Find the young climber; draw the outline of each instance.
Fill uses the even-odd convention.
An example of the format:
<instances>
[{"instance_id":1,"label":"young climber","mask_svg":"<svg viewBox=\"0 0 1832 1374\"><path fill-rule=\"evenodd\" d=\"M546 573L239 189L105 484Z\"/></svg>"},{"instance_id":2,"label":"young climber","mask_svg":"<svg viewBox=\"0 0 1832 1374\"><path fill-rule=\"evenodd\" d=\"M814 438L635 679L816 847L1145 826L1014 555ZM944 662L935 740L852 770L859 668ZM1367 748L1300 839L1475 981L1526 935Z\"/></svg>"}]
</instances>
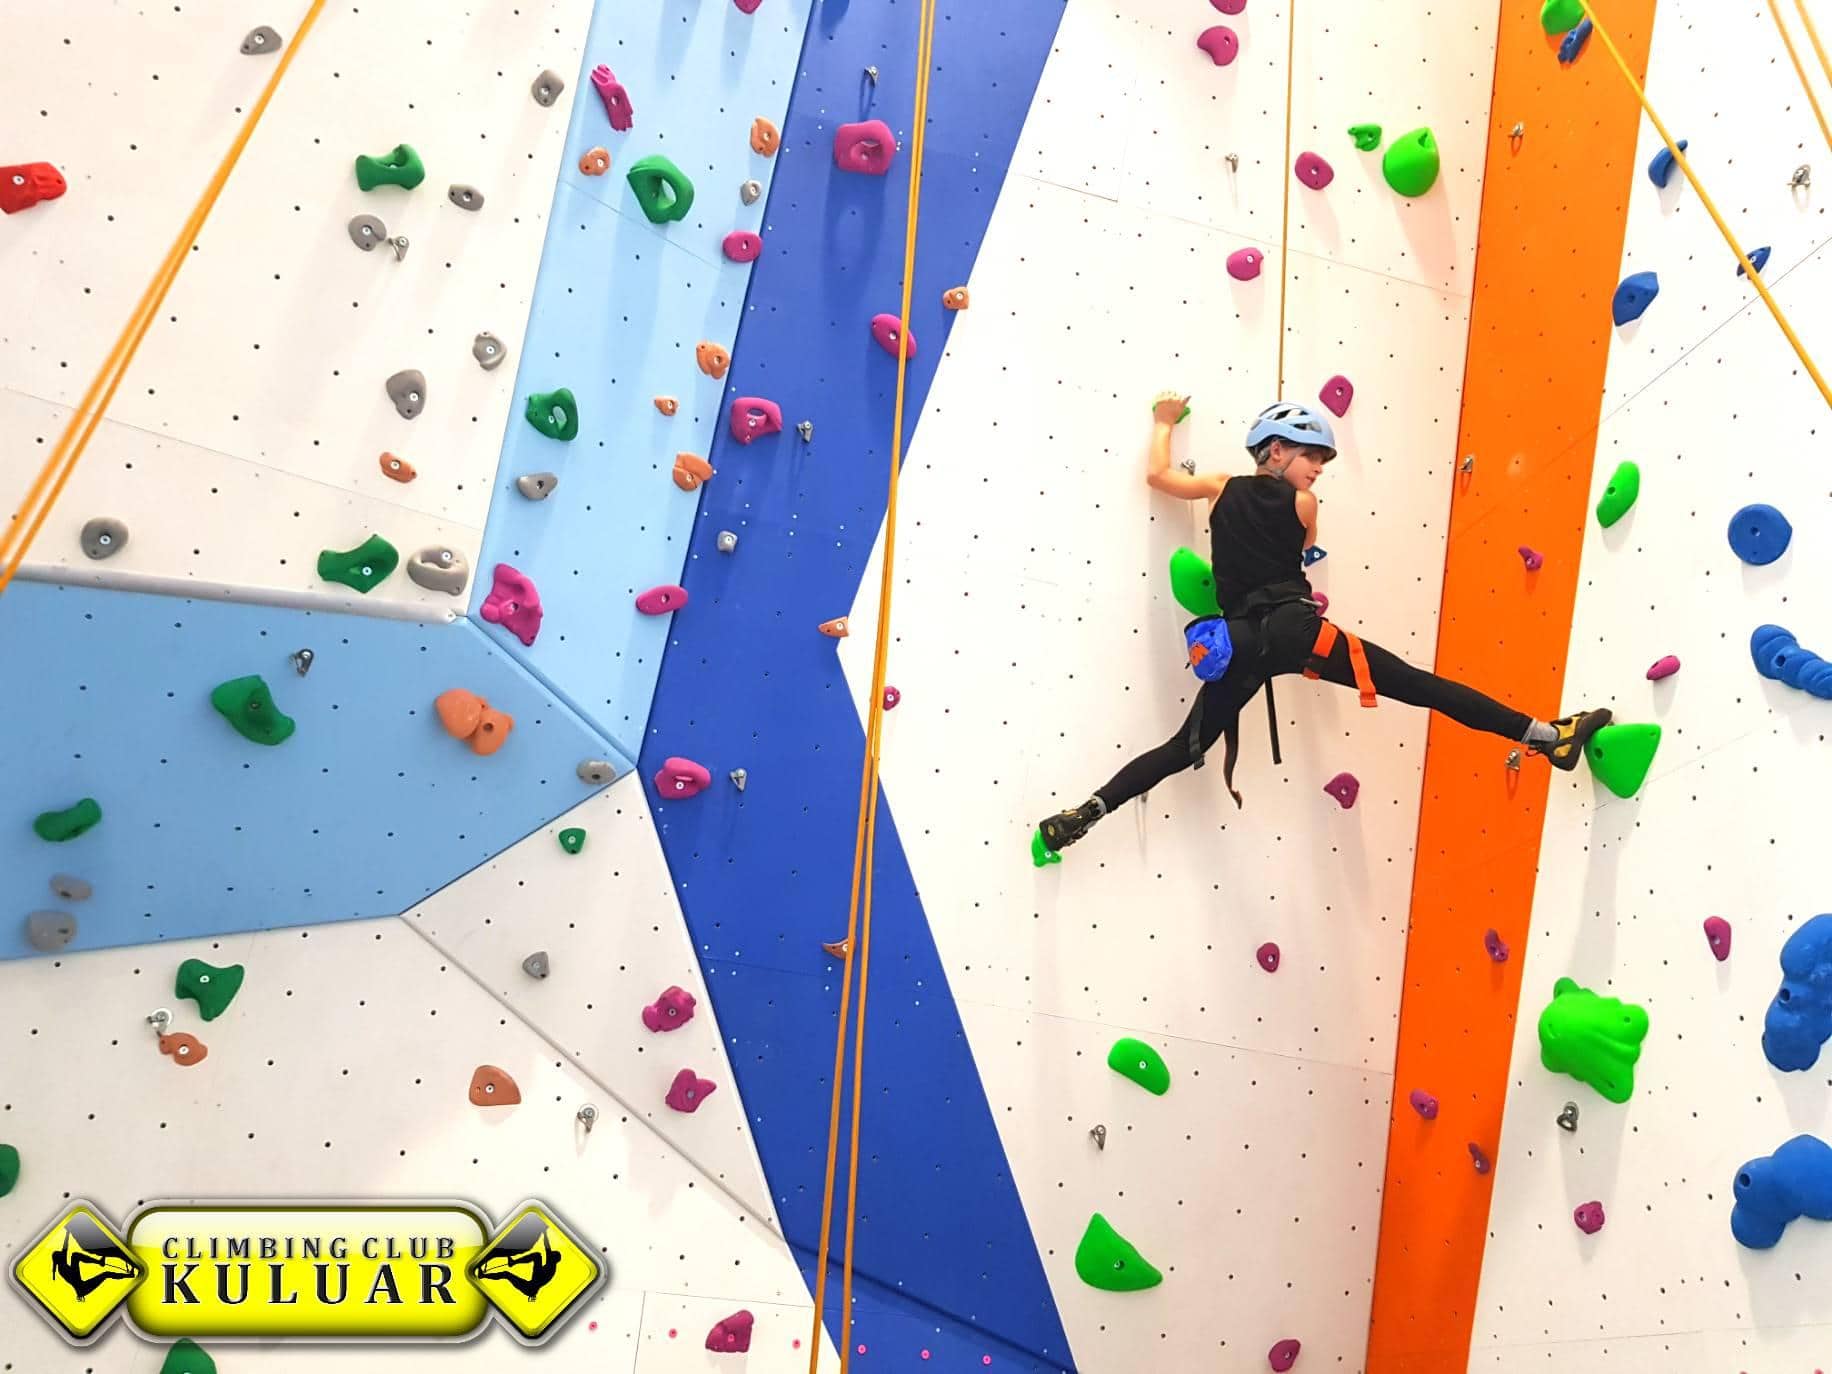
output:
<instances>
[{"instance_id":1,"label":"young climber","mask_svg":"<svg viewBox=\"0 0 1832 1374\"><path fill-rule=\"evenodd\" d=\"M1323 619L1304 571L1304 553L1316 543L1319 507L1312 488L1337 452L1328 419L1304 406L1279 401L1259 413L1245 442L1256 463L1253 476L1191 475L1171 468L1170 451L1174 427L1186 409L1187 397L1167 392L1156 399L1146 478L1151 488L1183 500L1209 500L1214 596L1226 617L1194 620L1186 634L1199 678L1225 663L1219 675L1203 682L1185 724L1168 741L1134 758L1081 805L1040 822L1041 849L1055 853L1080 839L1102 817L1182 769L1202 766L1204 753L1225 736L1224 780L1238 807L1242 799L1232 784L1239 712L1262 687L1279 675L1296 673L1358 688L1363 706L1375 706L1377 695L1438 711L1471 728L1518 742L1564 771L1575 767L1590 737L1611 719L1609 710L1586 711L1551 722L1541 722L1462 684L1411 666L1374 643L1361 640ZM1278 761L1276 715L1270 710L1274 759Z\"/></svg>"}]
</instances>

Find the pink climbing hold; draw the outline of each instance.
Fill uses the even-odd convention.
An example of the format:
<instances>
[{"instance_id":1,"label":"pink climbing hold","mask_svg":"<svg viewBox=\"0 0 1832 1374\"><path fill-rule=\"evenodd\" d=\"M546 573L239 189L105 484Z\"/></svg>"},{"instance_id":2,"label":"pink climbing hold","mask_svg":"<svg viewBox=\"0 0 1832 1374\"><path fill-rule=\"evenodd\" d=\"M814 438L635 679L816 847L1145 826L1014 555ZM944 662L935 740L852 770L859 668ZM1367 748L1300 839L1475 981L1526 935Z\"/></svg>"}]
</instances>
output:
<instances>
[{"instance_id":1,"label":"pink climbing hold","mask_svg":"<svg viewBox=\"0 0 1832 1374\"><path fill-rule=\"evenodd\" d=\"M1223 14L1233 16L1242 13L1246 6L1247 0L1210 0L1213 7Z\"/></svg>"},{"instance_id":2,"label":"pink climbing hold","mask_svg":"<svg viewBox=\"0 0 1832 1374\"><path fill-rule=\"evenodd\" d=\"M726 259L740 263L749 263L755 261L761 254L763 243L760 235L752 231L742 230L734 230L726 235L722 242L722 250Z\"/></svg>"},{"instance_id":3,"label":"pink climbing hold","mask_svg":"<svg viewBox=\"0 0 1832 1374\"><path fill-rule=\"evenodd\" d=\"M1319 615L1326 614L1330 604L1329 597L1323 592L1313 590L1311 598L1316 604Z\"/></svg>"},{"instance_id":4,"label":"pink climbing hold","mask_svg":"<svg viewBox=\"0 0 1832 1374\"><path fill-rule=\"evenodd\" d=\"M1714 957L1720 962L1726 961L1730 953L1732 933L1730 923L1719 915L1706 918L1702 925Z\"/></svg>"},{"instance_id":5,"label":"pink climbing hold","mask_svg":"<svg viewBox=\"0 0 1832 1374\"><path fill-rule=\"evenodd\" d=\"M1226 260L1226 269L1229 275L1237 280L1246 281L1257 278L1260 274L1264 255L1256 248L1243 248L1231 253Z\"/></svg>"},{"instance_id":6,"label":"pink climbing hold","mask_svg":"<svg viewBox=\"0 0 1832 1374\"><path fill-rule=\"evenodd\" d=\"M1325 159L1313 152L1306 151L1300 154L1294 165L1294 172L1300 181L1313 190L1321 190L1328 186L1334 177L1333 169Z\"/></svg>"},{"instance_id":7,"label":"pink climbing hold","mask_svg":"<svg viewBox=\"0 0 1832 1374\"><path fill-rule=\"evenodd\" d=\"M1269 973L1276 972L1279 966L1281 954L1279 946L1274 942L1265 942L1256 951L1256 959L1261 968Z\"/></svg>"},{"instance_id":8,"label":"pink climbing hold","mask_svg":"<svg viewBox=\"0 0 1832 1374\"><path fill-rule=\"evenodd\" d=\"M836 166L843 172L881 176L887 173L893 162L897 147L894 133L883 120L842 123L836 131L833 143L833 158Z\"/></svg>"},{"instance_id":9,"label":"pink climbing hold","mask_svg":"<svg viewBox=\"0 0 1832 1374\"><path fill-rule=\"evenodd\" d=\"M1602 1228L1605 1222L1604 1210L1601 1202L1592 1200L1577 1207L1573 1213L1573 1219L1578 1228L1586 1234L1593 1234Z\"/></svg>"},{"instance_id":10,"label":"pink climbing hold","mask_svg":"<svg viewBox=\"0 0 1832 1374\"><path fill-rule=\"evenodd\" d=\"M1326 380L1319 394L1320 401L1326 408L1339 418L1345 415L1354 397L1355 391L1353 384L1344 376L1338 374Z\"/></svg>"},{"instance_id":11,"label":"pink climbing hold","mask_svg":"<svg viewBox=\"0 0 1832 1374\"><path fill-rule=\"evenodd\" d=\"M747 1310L740 1310L714 1324L706 1337L705 1348L718 1353L745 1353L750 1349L754 1320L753 1314ZM740 9L748 13L756 7L758 0L749 0L750 9L745 8L746 0L735 0Z\"/></svg>"},{"instance_id":12,"label":"pink climbing hold","mask_svg":"<svg viewBox=\"0 0 1832 1374\"><path fill-rule=\"evenodd\" d=\"M760 6L762 0L733 0L735 7L742 13L749 15L755 13Z\"/></svg>"},{"instance_id":13,"label":"pink climbing hold","mask_svg":"<svg viewBox=\"0 0 1832 1374\"><path fill-rule=\"evenodd\" d=\"M887 711L895 708L901 702L901 694L899 689L894 686L886 685L882 697L883 709Z\"/></svg>"},{"instance_id":14,"label":"pink climbing hold","mask_svg":"<svg viewBox=\"0 0 1832 1374\"><path fill-rule=\"evenodd\" d=\"M1467 1148L1471 1156L1473 1168L1478 1175L1486 1175L1490 1173L1492 1166L1490 1159L1482 1149L1474 1142L1467 1142Z\"/></svg>"},{"instance_id":15,"label":"pink climbing hold","mask_svg":"<svg viewBox=\"0 0 1832 1374\"><path fill-rule=\"evenodd\" d=\"M896 356L899 350L899 334L901 327L899 316L894 314L880 313L871 320L871 330L874 340L889 354ZM903 356L907 358L914 357L917 350L917 342L912 330L903 337Z\"/></svg>"},{"instance_id":16,"label":"pink climbing hold","mask_svg":"<svg viewBox=\"0 0 1832 1374\"><path fill-rule=\"evenodd\" d=\"M732 435L739 443L747 445L755 438L780 433L783 427L781 410L778 404L765 398L746 396L733 399L730 410L729 427Z\"/></svg>"},{"instance_id":17,"label":"pink climbing hold","mask_svg":"<svg viewBox=\"0 0 1832 1374\"><path fill-rule=\"evenodd\" d=\"M497 624L516 636L526 646L532 646L538 634L543 616L542 605L537 591L531 579L505 562L495 566L493 586L480 608L483 618L490 623Z\"/></svg>"},{"instance_id":18,"label":"pink climbing hold","mask_svg":"<svg viewBox=\"0 0 1832 1374\"><path fill-rule=\"evenodd\" d=\"M1432 1095L1419 1089L1414 1089L1409 1094L1408 1101L1412 1108L1425 1120L1432 1120L1437 1117L1439 1110L1438 1100Z\"/></svg>"},{"instance_id":19,"label":"pink climbing hold","mask_svg":"<svg viewBox=\"0 0 1832 1374\"><path fill-rule=\"evenodd\" d=\"M1269 1368L1282 1374L1292 1369L1296 1363L1301 1349L1301 1342L1294 1338L1287 1338L1279 1341L1270 1348L1267 1356Z\"/></svg>"},{"instance_id":20,"label":"pink climbing hold","mask_svg":"<svg viewBox=\"0 0 1832 1374\"><path fill-rule=\"evenodd\" d=\"M1323 791L1335 799L1344 810L1351 809L1355 804L1358 797L1360 785L1358 780L1353 774L1345 772L1338 774L1324 785Z\"/></svg>"},{"instance_id":21,"label":"pink climbing hold","mask_svg":"<svg viewBox=\"0 0 1832 1374\"><path fill-rule=\"evenodd\" d=\"M1239 41L1234 31L1225 25L1217 25L1204 30L1197 40L1196 46L1207 54L1215 66L1222 67L1230 65L1238 55Z\"/></svg>"},{"instance_id":22,"label":"pink climbing hold","mask_svg":"<svg viewBox=\"0 0 1832 1374\"><path fill-rule=\"evenodd\" d=\"M654 775L653 779L657 792L665 798L684 799L695 796L710 784L710 773L705 767L689 759L670 756Z\"/></svg>"},{"instance_id":23,"label":"pink climbing hold","mask_svg":"<svg viewBox=\"0 0 1832 1374\"><path fill-rule=\"evenodd\" d=\"M1667 655L1656 661L1646 672L1646 678L1651 681L1658 681L1674 675L1679 671L1681 663L1678 657L1673 655Z\"/></svg>"},{"instance_id":24,"label":"pink climbing hold","mask_svg":"<svg viewBox=\"0 0 1832 1374\"><path fill-rule=\"evenodd\" d=\"M1510 948L1495 929L1491 928L1484 933L1484 946L1491 960L1496 963L1506 963L1510 955Z\"/></svg>"},{"instance_id":25,"label":"pink climbing hold","mask_svg":"<svg viewBox=\"0 0 1832 1374\"><path fill-rule=\"evenodd\" d=\"M691 1068L682 1068L675 1077L665 1097L666 1105L675 1111L689 1114L694 1113L717 1086L713 1081L699 1078Z\"/></svg>"},{"instance_id":26,"label":"pink climbing hold","mask_svg":"<svg viewBox=\"0 0 1832 1374\"><path fill-rule=\"evenodd\" d=\"M688 593L684 588L673 584L661 584L639 594L635 600L635 607L641 614L654 616L668 614L685 606L688 601Z\"/></svg>"},{"instance_id":27,"label":"pink climbing hold","mask_svg":"<svg viewBox=\"0 0 1832 1374\"><path fill-rule=\"evenodd\" d=\"M644 1008L641 1013L643 1022L650 1031L663 1032L676 1030L693 1018L696 999L678 985L665 989L654 1003Z\"/></svg>"},{"instance_id":28,"label":"pink climbing hold","mask_svg":"<svg viewBox=\"0 0 1832 1374\"><path fill-rule=\"evenodd\" d=\"M1517 551L1523 561L1525 568L1528 572L1535 572L1543 568L1544 556L1530 547L1524 545L1518 547Z\"/></svg>"},{"instance_id":29,"label":"pink climbing hold","mask_svg":"<svg viewBox=\"0 0 1832 1374\"><path fill-rule=\"evenodd\" d=\"M627 90L606 65L598 64L590 74L590 81L600 97L612 128L617 131L628 131L633 125L633 107Z\"/></svg>"}]
</instances>

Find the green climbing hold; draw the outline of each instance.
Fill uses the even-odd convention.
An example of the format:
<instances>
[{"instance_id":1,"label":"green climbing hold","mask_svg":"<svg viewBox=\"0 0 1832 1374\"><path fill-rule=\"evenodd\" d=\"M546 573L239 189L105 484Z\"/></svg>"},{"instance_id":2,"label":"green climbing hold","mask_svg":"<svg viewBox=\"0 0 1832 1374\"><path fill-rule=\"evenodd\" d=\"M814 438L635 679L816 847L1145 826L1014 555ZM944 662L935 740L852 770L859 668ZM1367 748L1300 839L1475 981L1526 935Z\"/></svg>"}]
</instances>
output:
<instances>
[{"instance_id":1,"label":"green climbing hold","mask_svg":"<svg viewBox=\"0 0 1832 1374\"><path fill-rule=\"evenodd\" d=\"M1395 139L1383 154L1382 172L1389 186L1400 195L1411 197L1424 196L1436 182L1440 169L1440 154L1432 132L1427 126L1413 130Z\"/></svg>"},{"instance_id":2,"label":"green climbing hold","mask_svg":"<svg viewBox=\"0 0 1832 1374\"><path fill-rule=\"evenodd\" d=\"M1222 614L1217 601L1213 574L1209 562L1187 547L1180 547L1171 555L1169 573L1174 599L1193 616L1214 616Z\"/></svg>"},{"instance_id":3,"label":"green climbing hold","mask_svg":"<svg viewBox=\"0 0 1832 1374\"><path fill-rule=\"evenodd\" d=\"M566 828L558 832L558 841L561 847L568 855L575 855L581 852L585 844L587 836L586 830L582 828Z\"/></svg>"},{"instance_id":4,"label":"green climbing hold","mask_svg":"<svg viewBox=\"0 0 1832 1374\"><path fill-rule=\"evenodd\" d=\"M1542 1064L1550 1071L1568 1074L1589 1085L1611 1102L1625 1103L1634 1091L1633 1070L1649 1027L1648 1013L1642 1006L1599 995L1566 977L1556 981L1552 1000L1542 1012L1538 1022Z\"/></svg>"},{"instance_id":5,"label":"green climbing hold","mask_svg":"<svg viewBox=\"0 0 1832 1374\"><path fill-rule=\"evenodd\" d=\"M1653 762L1662 734L1662 727L1657 724L1627 723L1607 725L1598 730L1586 744L1585 755L1594 776L1618 797L1626 799L1634 796L1644 782Z\"/></svg>"},{"instance_id":6,"label":"green climbing hold","mask_svg":"<svg viewBox=\"0 0 1832 1374\"><path fill-rule=\"evenodd\" d=\"M342 584L366 594L391 574L400 561L398 551L387 541L378 535L371 535L364 543L348 551L325 550L320 552L316 570L321 579Z\"/></svg>"},{"instance_id":7,"label":"green climbing hold","mask_svg":"<svg viewBox=\"0 0 1832 1374\"><path fill-rule=\"evenodd\" d=\"M98 803L93 798L86 798L63 810L43 812L34 819L33 828L40 838L53 842L67 841L81 835L101 821L102 813Z\"/></svg>"},{"instance_id":8,"label":"green climbing hold","mask_svg":"<svg viewBox=\"0 0 1832 1374\"><path fill-rule=\"evenodd\" d=\"M210 694L211 703L243 737L255 743L272 746L282 743L294 733L295 721L278 710L267 685L259 675L252 675L222 682Z\"/></svg>"},{"instance_id":9,"label":"green climbing hold","mask_svg":"<svg viewBox=\"0 0 1832 1374\"><path fill-rule=\"evenodd\" d=\"M1138 1291L1154 1287L1162 1282L1162 1273L1142 1257L1134 1246L1118 1234L1100 1213L1093 1213L1074 1256L1077 1275L1091 1287L1114 1292Z\"/></svg>"},{"instance_id":10,"label":"green climbing hold","mask_svg":"<svg viewBox=\"0 0 1832 1374\"><path fill-rule=\"evenodd\" d=\"M194 999L204 1022L213 1020L227 1008L241 987L245 974L244 966L238 964L223 967L213 966L194 957L180 963L175 980L175 996Z\"/></svg>"},{"instance_id":11,"label":"green climbing hold","mask_svg":"<svg viewBox=\"0 0 1832 1374\"><path fill-rule=\"evenodd\" d=\"M392 185L411 190L419 185L425 176L425 169L417 152L409 145L402 143L380 158L360 154L355 160L355 173L360 190L367 192L381 185Z\"/></svg>"},{"instance_id":12,"label":"green climbing hold","mask_svg":"<svg viewBox=\"0 0 1832 1374\"><path fill-rule=\"evenodd\" d=\"M1156 1095L1164 1095L1170 1086L1170 1077L1167 1065L1157 1050L1141 1040L1125 1037L1116 1041L1110 1051L1108 1058L1109 1067Z\"/></svg>"},{"instance_id":13,"label":"green climbing hold","mask_svg":"<svg viewBox=\"0 0 1832 1374\"><path fill-rule=\"evenodd\" d=\"M1353 139L1358 150L1370 152L1379 146L1382 136L1382 126L1378 124L1365 123L1349 126L1348 133Z\"/></svg>"},{"instance_id":14,"label":"green climbing hold","mask_svg":"<svg viewBox=\"0 0 1832 1374\"><path fill-rule=\"evenodd\" d=\"M1034 865L1039 868L1063 862L1062 854L1049 849L1046 844L1040 827L1034 831L1031 843L1031 854Z\"/></svg>"},{"instance_id":15,"label":"green climbing hold","mask_svg":"<svg viewBox=\"0 0 1832 1374\"><path fill-rule=\"evenodd\" d=\"M158 1374L217 1374L217 1367L212 1357L192 1340L183 1337L170 1348Z\"/></svg>"},{"instance_id":16,"label":"green climbing hold","mask_svg":"<svg viewBox=\"0 0 1832 1374\"><path fill-rule=\"evenodd\" d=\"M1639 494L1640 475L1638 467L1633 461L1624 461L1618 465L1596 507L1596 513L1600 523L1605 528L1610 527L1622 518L1634 504Z\"/></svg>"},{"instance_id":17,"label":"green climbing hold","mask_svg":"<svg viewBox=\"0 0 1832 1374\"><path fill-rule=\"evenodd\" d=\"M1544 0L1540 14L1540 20L1544 31L1551 35L1562 35L1575 27L1585 18L1585 12L1580 0Z\"/></svg>"},{"instance_id":18,"label":"green climbing hold","mask_svg":"<svg viewBox=\"0 0 1832 1374\"><path fill-rule=\"evenodd\" d=\"M666 157L656 154L639 159L628 170L626 178L646 218L653 224L682 220L688 213L694 200L694 188L688 177Z\"/></svg>"},{"instance_id":19,"label":"green climbing hold","mask_svg":"<svg viewBox=\"0 0 1832 1374\"><path fill-rule=\"evenodd\" d=\"M20 1157L16 1147L6 1143L0 1143L0 1198L10 1193L17 1182L20 1172Z\"/></svg>"},{"instance_id":20,"label":"green climbing hold","mask_svg":"<svg viewBox=\"0 0 1832 1374\"><path fill-rule=\"evenodd\" d=\"M525 417L530 424L546 437L563 441L572 441L579 434L579 414L575 398L568 388L563 387L547 393L535 392L528 397L525 409Z\"/></svg>"}]
</instances>

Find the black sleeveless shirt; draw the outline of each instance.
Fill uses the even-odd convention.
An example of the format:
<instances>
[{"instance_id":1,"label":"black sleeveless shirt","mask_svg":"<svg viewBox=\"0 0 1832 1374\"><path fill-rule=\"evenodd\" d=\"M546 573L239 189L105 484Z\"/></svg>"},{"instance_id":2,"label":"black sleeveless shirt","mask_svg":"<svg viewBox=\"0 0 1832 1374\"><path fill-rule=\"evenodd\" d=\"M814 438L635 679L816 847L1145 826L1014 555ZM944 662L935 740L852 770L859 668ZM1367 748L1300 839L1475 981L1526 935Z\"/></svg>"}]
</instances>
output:
<instances>
[{"instance_id":1,"label":"black sleeveless shirt","mask_svg":"<svg viewBox=\"0 0 1832 1374\"><path fill-rule=\"evenodd\" d=\"M1278 476L1231 477L1211 509L1210 522L1213 570L1218 600L1225 613L1233 614L1248 593L1277 584L1295 583L1310 591L1301 560L1306 532L1295 508L1296 489Z\"/></svg>"}]
</instances>

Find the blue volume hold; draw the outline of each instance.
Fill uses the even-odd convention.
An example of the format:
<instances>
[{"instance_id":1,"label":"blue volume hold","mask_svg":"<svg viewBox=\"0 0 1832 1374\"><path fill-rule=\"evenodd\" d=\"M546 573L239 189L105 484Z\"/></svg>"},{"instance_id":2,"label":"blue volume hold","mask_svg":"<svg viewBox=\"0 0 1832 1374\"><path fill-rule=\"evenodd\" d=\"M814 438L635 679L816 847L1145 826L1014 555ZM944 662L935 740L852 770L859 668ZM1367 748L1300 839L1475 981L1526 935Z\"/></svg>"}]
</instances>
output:
<instances>
[{"instance_id":1,"label":"blue volume hold","mask_svg":"<svg viewBox=\"0 0 1832 1374\"><path fill-rule=\"evenodd\" d=\"M1304 568L1308 568L1328 556L1325 549L1314 545L1303 551L1302 560Z\"/></svg>"},{"instance_id":2,"label":"blue volume hold","mask_svg":"<svg viewBox=\"0 0 1832 1374\"><path fill-rule=\"evenodd\" d=\"M1745 506L1735 513L1728 527L1728 539L1733 552L1743 561L1752 565L1765 566L1780 558L1791 543L1792 525L1779 510L1770 505L1757 503Z\"/></svg>"},{"instance_id":3,"label":"blue volume hold","mask_svg":"<svg viewBox=\"0 0 1832 1374\"><path fill-rule=\"evenodd\" d=\"M1642 271L1623 278L1612 299L1612 319L1619 326L1639 318L1659 293L1658 275L1651 271Z\"/></svg>"},{"instance_id":4,"label":"blue volume hold","mask_svg":"<svg viewBox=\"0 0 1832 1374\"><path fill-rule=\"evenodd\" d=\"M1832 914L1819 914L1806 921L1785 943L1779 956L1784 979L1766 1014L1762 1038L1763 1052L1773 1066L1788 1072L1812 1068L1826 1039L1832 1035Z\"/></svg>"},{"instance_id":5,"label":"blue volume hold","mask_svg":"<svg viewBox=\"0 0 1832 1374\"><path fill-rule=\"evenodd\" d=\"M1737 1173L1733 1187L1735 1201L1731 1216L1731 1229L1736 1240L1747 1248L1766 1249L1776 1245L1790 1221L1803 1216L1818 1220L1832 1220L1832 1146L1814 1136L1801 1134L1782 1144L1772 1155L1749 1161Z\"/></svg>"},{"instance_id":6,"label":"blue volume hold","mask_svg":"<svg viewBox=\"0 0 1832 1374\"><path fill-rule=\"evenodd\" d=\"M1771 250L1769 246L1760 246L1747 253L1748 260L1758 273L1763 271L1768 261ZM1736 272L1738 277L1747 276L1743 264L1739 261Z\"/></svg>"},{"instance_id":7,"label":"blue volume hold","mask_svg":"<svg viewBox=\"0 0 1832 1374\"><path fill-rule=\"evenodd\" d=\"M1821 699L1832 699L1832 665L1820 656L1802 648L1792 633L1781 627L1769 624L1760 626L1752 634L1750 648L1754 663L1760 675L1806 692Z\"/></svg>"},{"instance_id":8,"label":"blue volume hold","mask_svg":"<svg viewBox=\"0 0 1832 1374\"><path fill-rule=\"evenodd\" d=\"M1654 154L1646 170L1649 178L1657 187L1664 189L1668 184L1676 164L1671 150L1663 143L1660 149ZM1687 150L1689 140L1682 139L1677 141L1677 147L1682 152Z\"/></svg>"},{"instance_id":9,"label":"blue volume hold","mask_svg":"<svg viewBox=\"0 0 1832 1374\"><path fill-rule=\"evenodd\" d=\"M1587 16L1577 25L1564 35L1558 50L1558 59L1561 64L1569 64L1575 61L1585 46L1593 30L1593 21Z\"/></svg>"}]
</instances>

